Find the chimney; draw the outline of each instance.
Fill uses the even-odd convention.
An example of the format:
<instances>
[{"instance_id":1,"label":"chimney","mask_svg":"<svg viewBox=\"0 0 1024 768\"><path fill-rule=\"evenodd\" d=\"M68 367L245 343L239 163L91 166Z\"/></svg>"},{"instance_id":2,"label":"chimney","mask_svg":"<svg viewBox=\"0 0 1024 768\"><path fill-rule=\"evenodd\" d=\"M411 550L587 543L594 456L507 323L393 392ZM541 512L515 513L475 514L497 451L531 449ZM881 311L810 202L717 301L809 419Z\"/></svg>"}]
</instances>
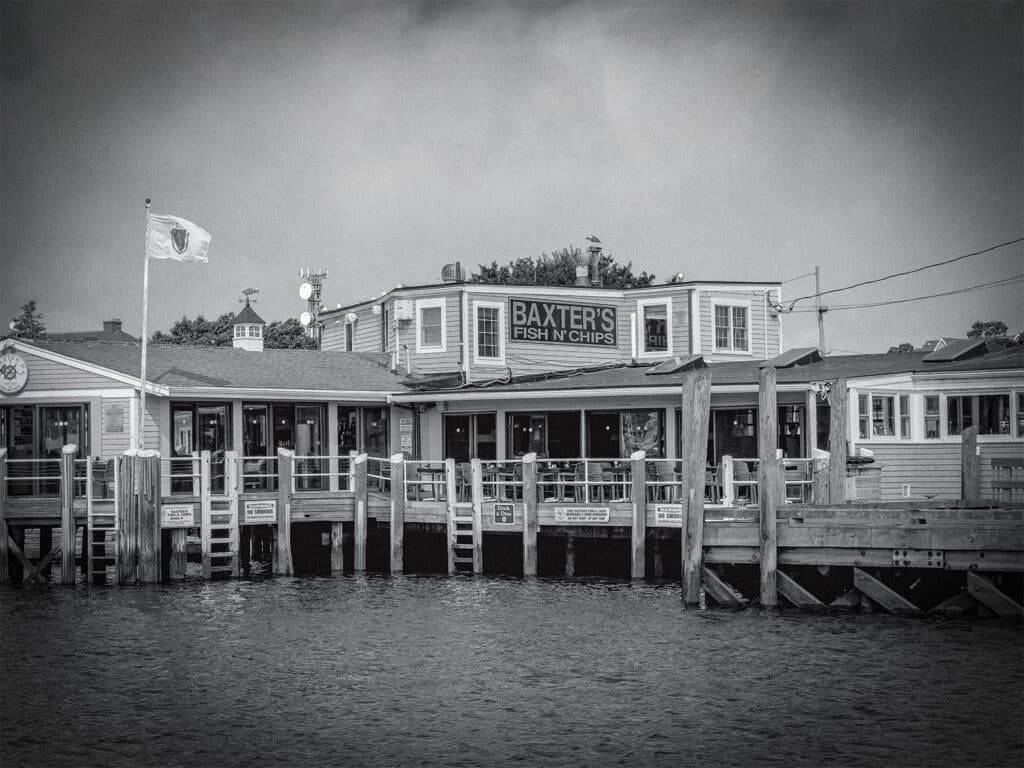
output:
<instances>
[{"instance_id":1,"label":"chimney","mask_svg":"<svg viewBox=\"0 0 1024 768\"><path fill-rule=\"evenodd\" d=\"M103 333L106 335L112 335L120 333L122 330L122 321L118 318L114 318L112 319L103 321Z\"/></svg>"},{"instance_id":2,"label":"chimney","mask_svg":"<svg viewBox=\"0 0 1024 768\"><path fill-rule=\"evenodd\" d=\"M588 253L590 257L590 267L589 271L590 275L590 285L595 286L600 286L603 282L599 271L599 267L602 250L600 245L595 243L588 247Z\"/></svg>"}]
</instances>

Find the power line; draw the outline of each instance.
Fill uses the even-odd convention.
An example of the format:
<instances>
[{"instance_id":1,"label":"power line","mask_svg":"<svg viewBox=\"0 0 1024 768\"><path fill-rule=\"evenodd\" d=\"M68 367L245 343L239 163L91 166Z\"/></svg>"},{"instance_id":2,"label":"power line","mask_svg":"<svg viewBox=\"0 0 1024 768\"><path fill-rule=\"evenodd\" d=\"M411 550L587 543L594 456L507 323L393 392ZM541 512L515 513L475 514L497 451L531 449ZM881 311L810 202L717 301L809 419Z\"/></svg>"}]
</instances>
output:
<instances>
[{"instance_id":1,"label":"power line","mask_svg":"<svg viewBox=\"0 0 1024 768\"><path fill-rule=\"evenodd\" d=\"M980 255L1011 245L1024 242L1024 236L1008 241L984 249L959 256L943 261L932 263L916 268L869 280L863 281L847 286L801 297L789 301L789 311L793 311L793 308L797 302L825 295L849 290L866 285L872 284L895 278L912 274L932 268L938 267L975 256Z\"/></svg>"},{"instance_id":2,"label":"power line","mask_svg":"<svg viewBox=\"0 0 1024 768\"><path fill-rule=\"evenodd\" d=\"M961 294L993 287L999 287L1024 282L1024 274L968 287L922 296L868 303L832 306L828 308L828 312L835 311L869 308L905 303L939 297ZM817 308L802 310L791 310L795 313L805 313L818 312Z\"/></svg>"},{"instance_id":3,"label":"power line","mask_svg":"<svg viewBox=\"0 0 1024 768\"><path fill-rule=\"evenodd\" d=\"M805 278L814 276L815 272L811 272L796 276L786 280L782 281L782 284L786 284L798 280Z\"/></svg>"}]
</instances>

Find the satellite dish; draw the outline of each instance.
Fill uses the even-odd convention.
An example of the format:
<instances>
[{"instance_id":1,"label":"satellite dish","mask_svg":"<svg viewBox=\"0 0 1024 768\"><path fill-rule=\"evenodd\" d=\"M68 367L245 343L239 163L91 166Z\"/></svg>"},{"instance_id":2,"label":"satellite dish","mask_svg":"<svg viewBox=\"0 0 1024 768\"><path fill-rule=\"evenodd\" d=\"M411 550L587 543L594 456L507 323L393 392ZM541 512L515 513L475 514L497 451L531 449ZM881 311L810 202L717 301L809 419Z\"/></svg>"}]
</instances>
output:
<instances>
[{"instance_id":1,"label":"satellite dish","mask_svg":"<svg viewBox=\"0 0 1024 768\"><path fill-rule=\"evenodd\" d=\"M313 288L311 284L307 282L305 282L300 285L299 292L300 299L307 300L311 297L313 292Z\"/></svg>"},{"instance_id":2,"label":"satellite dish","mask_svg":"<svg viewBox=\"0 0 1024 768\"><path fill-rule=\"evenodd\" d=\"M305 327L309 326L313 322L313 317L311 313L307 311L303 311L300 315L299 319L302 326Z\"/></svg>"}]
</instances>

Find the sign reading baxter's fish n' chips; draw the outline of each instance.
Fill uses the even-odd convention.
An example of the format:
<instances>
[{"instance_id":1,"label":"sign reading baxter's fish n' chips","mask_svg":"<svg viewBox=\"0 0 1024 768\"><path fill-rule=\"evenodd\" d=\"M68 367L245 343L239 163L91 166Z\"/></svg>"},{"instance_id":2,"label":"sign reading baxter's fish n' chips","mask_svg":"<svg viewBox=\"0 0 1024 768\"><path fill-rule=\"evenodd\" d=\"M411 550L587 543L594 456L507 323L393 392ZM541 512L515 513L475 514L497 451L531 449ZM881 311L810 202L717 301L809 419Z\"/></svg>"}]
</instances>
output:
<instances>
[{"instance_id":1,"label":"sign reading baxter's fish n' chips","mask_svg":"<svg viewBox=\"0 0 1024 768\"><path fill-rule=\"evenodd\" d=\"M611 306L528 300L509 297L509 335L511 341L520 341L609 346L617 346L617 325L616 308Z\"/></svg>"}]
</instances>

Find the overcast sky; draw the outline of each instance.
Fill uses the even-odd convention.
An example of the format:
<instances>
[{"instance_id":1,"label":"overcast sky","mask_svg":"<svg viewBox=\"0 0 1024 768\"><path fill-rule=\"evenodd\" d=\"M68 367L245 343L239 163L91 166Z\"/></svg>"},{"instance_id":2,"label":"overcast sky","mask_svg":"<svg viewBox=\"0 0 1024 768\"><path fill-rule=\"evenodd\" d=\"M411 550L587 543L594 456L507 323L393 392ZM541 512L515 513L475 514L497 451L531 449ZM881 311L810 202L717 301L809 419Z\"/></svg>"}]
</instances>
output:
<instances>
[{"instance_id":1,"label":"overcast sky","mask_svg":"<svg viewBox=\"0 0 1024 768\"><path fill-rule=\"evenodd\" d=\"M29 298L37 298L50 331L95 329L112 315L140 332L145 197L153 197L153 211L187 217L212 232L209 264L151 263L150 330L168 329L176 317L236 311L243 287L260 289L258 311L268 321L297 315L305 308L297 293L300 267L327 267L324 301L331 307L367 298L395 285L437 282L442 264L458 260L469 266L550 252L596 233L615 257L665 279L675 273L702 280L791 280L820 266L824 290L953 257L1024 235L1022 3L478 3L4 3L0 4L0 259L0 316L5 324ZM974 320L1003 319L1016 330L1024 326L1024 289L1017 285L886 307L830 312L826 317L827 346L838 351L882 351L897 342L964 334ZM1020 244L955 264L829 297L825 303L856 304L949 291L1024 273L1024 250ZM784 345L817 344L814 313L784 316ZM803 277L784 284L784 298L813 293L813 279Z\"/></svg>"}]
</instances>

